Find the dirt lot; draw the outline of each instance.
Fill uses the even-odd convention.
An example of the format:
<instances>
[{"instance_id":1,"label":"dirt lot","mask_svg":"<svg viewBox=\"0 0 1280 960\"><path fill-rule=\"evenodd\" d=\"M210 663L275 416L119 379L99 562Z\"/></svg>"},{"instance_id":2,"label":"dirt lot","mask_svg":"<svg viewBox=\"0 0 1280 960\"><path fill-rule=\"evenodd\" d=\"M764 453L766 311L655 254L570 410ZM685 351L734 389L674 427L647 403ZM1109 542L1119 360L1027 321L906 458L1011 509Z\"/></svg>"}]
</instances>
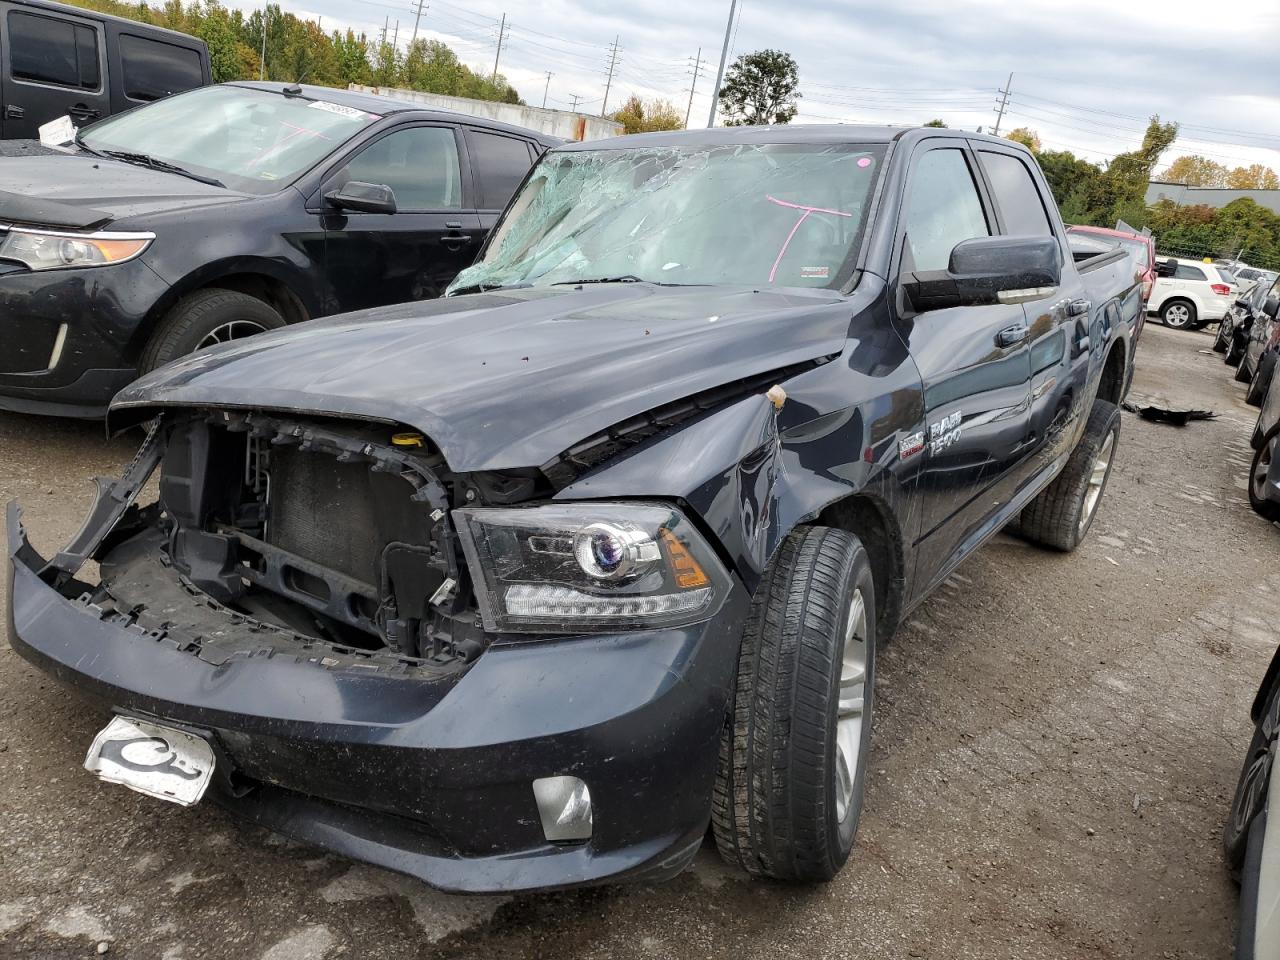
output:
<instances>
[{"instance_id":1,"label":"dirt lot","mask_svg":"<svg viewBox=\"0 0 1280 960\"><path fill-rule=\"evenodd\" d=\"M1246 501L1247 435L1255 417L1205 336L1147 327L1134 393L1213 408L1221 419L1177 430L1126 416L1116 470L1089 541L1072 557L1049 554L1003 536L963 567L882 652L869 800L852 862L830 886L804 890L754 883L721 866L709 845L692 870L666 885L511 898L448 898L412 881L242 827L212 806L182 810L96 781L80 768L85 749L105 716L0 647L0 957L82 957L107 941L111 956L136 958L505 957L902 957L969 958L1226 957L1233 938L1235 892L1220 863L1218 837L1247 741L1247 706L1274 646L1280 611L1276 529L1255 517ZM49 553L73 534L89 503L91 474L113 471L131 455L135 441L104 442L100 427L0 414L0 501L19 496L38 547Z\"/></svg>"}]
</instances>

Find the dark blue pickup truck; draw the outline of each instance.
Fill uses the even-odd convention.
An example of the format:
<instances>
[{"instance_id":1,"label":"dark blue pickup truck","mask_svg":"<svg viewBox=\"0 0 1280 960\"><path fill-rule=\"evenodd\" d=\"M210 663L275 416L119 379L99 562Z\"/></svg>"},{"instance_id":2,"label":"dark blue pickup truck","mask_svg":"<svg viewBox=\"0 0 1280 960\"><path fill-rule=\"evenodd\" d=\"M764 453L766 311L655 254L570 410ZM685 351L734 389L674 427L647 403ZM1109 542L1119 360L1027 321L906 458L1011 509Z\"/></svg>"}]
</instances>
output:
<instances>
[{"instance_id":1,"label":"dark blue pickup truck","mask_svg":"<svg viewBox=\"0 0 1280 960\"><path fill-rule=\"evenodd\" d=\"M106 482L82 532L52 560L37 555L9 506L11 644L26 658L102 700L116 715L91 746L86 765L100 776L181 804L207 798L263 825L456 891L512 891L674 875L690 861L710 826L724 855L754 875L803 881L830 879L849 857L863 801L879 644L965 558L1005 527L1054 550L1074 550L1093 523L1114 459L1142 302L1140 272L1119 247L1074 252L1033 155L1010 141L944 130L804 126L655 134L553 148L532 171L481 251L442 299L344 314L212 348L152 372L117 395L108 417L114 431L147 425L147 440L121 480Z\"/></svg>"}]
</instances>

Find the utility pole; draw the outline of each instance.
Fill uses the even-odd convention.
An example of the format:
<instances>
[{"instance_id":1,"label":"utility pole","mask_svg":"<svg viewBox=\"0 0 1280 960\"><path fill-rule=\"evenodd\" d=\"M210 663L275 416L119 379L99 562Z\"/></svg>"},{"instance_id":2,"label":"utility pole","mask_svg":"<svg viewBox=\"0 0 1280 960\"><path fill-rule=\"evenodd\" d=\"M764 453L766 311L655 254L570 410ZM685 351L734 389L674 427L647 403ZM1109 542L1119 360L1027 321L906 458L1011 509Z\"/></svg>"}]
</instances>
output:
<instances>
[{"instance_id":1,"label":"utility pole","mask_svg":"<svg viewBox=\"0 0 1280 960\"><path fill-rule=\"evenodd\" d=\"M549 84L553 74L550 70L545 73L546 79L546 83L544 87L544 95L542 103L542 108L545 109L549 90Z\"/></svg>"},{"instance_id":2,"label":"utility pole","mask_svg":"<svg viewBox=\"0 0 1280 960\"><path fill-rule=\"evenodd\" d=\"M411 50L415 43L423 10L427 5L424 0L417 0L415 20L410 48Z\"/></svg>"},{"instance_id":3,"label":"utility pole","mask_svg":"<svg viewBox=\"0 0 1280 960\"><path fill-rule=\"evenodd\" d=\"M993 134L998 136L1001 122L1006 109L1011 90L1011 83L1013 74L1012 71L1009 75L1005 88L999 91L1001 98L998 105L998 113L996 122L993 129Z\"/></svg>"},{"instance_id":4,"label":"utility pole","mask_svg":"<svg viewBox=\"0 0 1280 960\"><path fill-rule=\"evenodd\" d=\"M384 25L379 44L380 47L386 43L389 30L389 14L384 19Z\"/></svg>"},{"instance_id":5,"label":"utility pole","mask_svg":"<svg viewBox=\"0 0 1280 960\"><path fill-rule=\"evenodd\" d=\"M392 42L393 50L398 49L398 29L399 23L398 18L395 24Z\"/></svg>"},{"instance_id":6,"label":"utility pole","mask_svg":"<svg viewBox=\"0 0 1280 960\"><path fill-rule=\"evenodd\" d=\"M263 34L261 51L260 70L260 81L265 80L265 57L267 41L268 11L268 7L264 6L262 18L262 28Z\"/></svg>"},{"instance_id":7,"label":"utility pole","mask_svg":"<svg viewBox=\"0 0 1280 960\"><path fill-rule=\"evenodd\" d=\"M712 93L709 117L707 127L710 128L714 127L719 96L725 70L731 35L738 0L731 0L731 6L727 23L718 71Z\"/></svg>"},{"instance_id":8,"label":"utility pole","mask_svg":"<svg viewBox=\"0 0 1280 960\"><path fill-rule=\"evenodd\" d=\"M505 25L505 11L502 15L497 42L497 49L493 71L492 80L496 81L500 56L507 29Z\"/></svg>"},{"instance_id":9,"label":"utility pole","mask_svg":"<svg viewBox=\"0 0 1280 960\"><path fill-rule=\"evenodd\" d=\"M611 46L610 51L610 58L605 91L600 116L605 118L612 80L615 72L618 60L620 35L616 35L615 40Z\"/></svg>"},{"instance_id":10,"label":"utility pole","mask_svg":"<svg viewBox=\"0 0 1280 960\"><path fill-rule=\"evenodd\" d=\"M699 46L693 67L691 86L689 92L689 98L685 122L685 128L688 128L690 119L693 99L701 69L701 49Z\"/></svg>"},{"instance_id":11,"label":"utility pole","mask_svg":"<svg viewBox=\"0 0 1280 960\"><path fill-rule=\"evenodd\" d=\"M581 95L575 94L570 94L572 102L571 107L571 112L577 113L578 104L582 97Z\"/></svg>"}]
</instances>

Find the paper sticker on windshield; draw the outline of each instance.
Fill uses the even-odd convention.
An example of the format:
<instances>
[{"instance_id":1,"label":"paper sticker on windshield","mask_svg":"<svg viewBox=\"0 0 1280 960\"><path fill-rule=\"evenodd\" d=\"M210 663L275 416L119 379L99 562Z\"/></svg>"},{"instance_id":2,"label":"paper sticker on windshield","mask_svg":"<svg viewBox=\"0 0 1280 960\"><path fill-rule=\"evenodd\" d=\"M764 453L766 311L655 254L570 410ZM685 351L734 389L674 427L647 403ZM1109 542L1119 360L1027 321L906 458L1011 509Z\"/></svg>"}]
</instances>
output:
<instances>
[{"instance_id":1,"label":"paper sticker on windshield","mask_svg":"<svg viewBox=\"0 0 1280 960\"><path fill-rule=\"evenodd\" d=\"M353 120L361 121L377 119L377 116L351 107L327 101L317 100L310 103L310 108L323 110Z\"/></svg>"},{"instance_id":2,"label":"paper sticker on windshield","mask_svg":"<svg viewBox=\"0 0 1280 960\"><path fill-rule=\"evenodd\" d=\"M800 277L803 279L829 279L829 266L802 266L800 269Z\"/></svg>"}]
</instances>

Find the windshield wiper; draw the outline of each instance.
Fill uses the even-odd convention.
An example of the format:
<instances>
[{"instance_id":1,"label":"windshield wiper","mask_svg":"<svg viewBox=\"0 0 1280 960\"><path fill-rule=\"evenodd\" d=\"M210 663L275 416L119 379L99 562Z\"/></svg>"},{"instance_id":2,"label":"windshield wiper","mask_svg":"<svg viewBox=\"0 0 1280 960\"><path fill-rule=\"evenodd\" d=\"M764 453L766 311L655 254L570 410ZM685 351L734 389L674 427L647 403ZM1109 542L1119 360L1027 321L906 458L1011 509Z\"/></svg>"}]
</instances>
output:
<instances>
[{"instance_id":1,"label":"windshield wiper","mask_svg":"<svg viewBox=\"0 0 1280 960\"><path fill-rule=\"evenodd\" d=\"M581 279L575 280L554 282L550 285L568 285L591 284L618 283L639 283L648 282L637 276L633 275L618 275L620 276Z\"/></svg>"},{"instance_id":2,"label":"windshield wiper","mask_svg":"<svg viewBox=\"0 0 1280 960\"><path fill-rule=\"evenodd\" d=\"M523 289L533 287L532 283L523 283L503 284L478 282L449 291L449 296L454 296L488 292L500 290Z\"/></svg>"},{"instance_id":3,"label":"windshield wiper","mask_svg":"<svg viewBox=\"0 0 1280 960\"><path fill-rule=\"evenodd\" d=\"M77 131L73 138L73 142L75 146L84 151L96 156L103 156L103 154L93 148L89 147L82 139L81 134Z\"/></svg>"},{"instance_id":4,"label":"windshield wiper","mask_svg":"<svg viewBox=\"0 0 1280 960\"><path fill-rule=\"evenodd\" d=\"M134 153L125 151L105 150L100 154L125 162L143 165L184 176L202 183L218 187L225 188L226 184L217 179L198 174L172 163L140 153Z\"/></svg>"}]
</instances>

